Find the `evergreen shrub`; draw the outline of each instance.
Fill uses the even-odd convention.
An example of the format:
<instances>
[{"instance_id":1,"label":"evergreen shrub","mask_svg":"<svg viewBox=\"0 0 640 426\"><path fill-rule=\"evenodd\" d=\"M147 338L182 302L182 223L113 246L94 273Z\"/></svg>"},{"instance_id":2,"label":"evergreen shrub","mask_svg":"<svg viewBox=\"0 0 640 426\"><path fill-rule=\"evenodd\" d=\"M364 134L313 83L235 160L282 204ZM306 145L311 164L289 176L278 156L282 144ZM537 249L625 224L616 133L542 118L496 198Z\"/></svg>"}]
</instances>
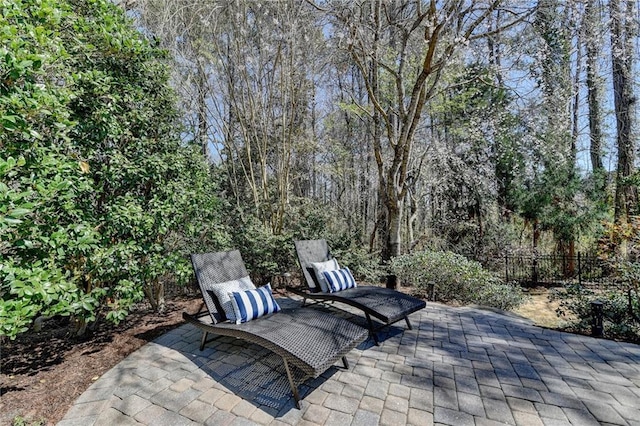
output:
<instances>
[{"instance_id":1,"label":"evergreen shrub","mask_svg":"<svg viewBox=\"0 0 640 426\"><path fill-rule=\"evenodd\" d=\"M175 95L168 82L170 74L165 53L147 40L125 16L123 10L108 0L0 0L0 183L0 336L14 337L29 330L37 317L62 316L73 317L79 335L93 322L103 318L115 322L122 321L139 300L146 298L157 311L163 311L163 287L165 280L188 281L193 275L187 253L212 249L225 242L224 232L217 224L218 200L201 147L181 140L182 130Z\"/></svg>"},{"instance_id":2,"label":"evergreen shrub","mask_svg":"<svg viewBox=\"0 0 640 426\"><path fill-rule=\"evenodd\" d=\"M515 308L524 301L523 291L519 286L504 282L492 272L484 269L480 263L468 259L461 255L448 251L421 251L396 257L391 261L391 269L401 282L413 285L421 294L428 295L433 290L436 298L445 302L455 302L465 304L475 304L507 310Z\"/></svg>"},{"instance_id":3,"label":"evergreen shrub","mask_svg":"<svg viewBox=\"0 0 640 426\"><path fill-rule=\"evenodd\" d=\"M592 302L599 301L603 303L602 309L603 315L603 329L605 337L619 339L636 342L640 342L640 321L634 313L640 311L640 295L635 290L628 288L624 290L614 287L596 291L577 284L571 284L557 290L552 294L551 299L559 301L559 306L556 311L558 315L569 320L568 329L577 332L590 334L593 321Z\"/></svg>"}]
</instances>

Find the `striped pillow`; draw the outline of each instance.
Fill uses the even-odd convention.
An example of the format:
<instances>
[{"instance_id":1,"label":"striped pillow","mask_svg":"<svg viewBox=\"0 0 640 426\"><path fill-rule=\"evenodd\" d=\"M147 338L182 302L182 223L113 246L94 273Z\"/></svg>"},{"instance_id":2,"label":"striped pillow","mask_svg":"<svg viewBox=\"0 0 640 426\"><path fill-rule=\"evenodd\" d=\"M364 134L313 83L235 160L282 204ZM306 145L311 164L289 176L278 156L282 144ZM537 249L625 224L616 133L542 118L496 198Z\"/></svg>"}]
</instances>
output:
<instances>
[{"instance_id":1,"label":"striped pillow","mask_svg":"<svg viewBox=\"0 0 640 426\"><path fill-rule=\"evenodd\" d=\"M222 308L222 312L218 312L231 322L236 322L235 312L231 300L231 296L232 292L239 292L254 289L256 288L248 275L239 279L215 284L206 288L207 292L211 293L206 296L213 296L212 299L215 303L216 298L220 308ZM214 322L218 322L219 319L214 318ZM215 309L219 310L217 305ZM214 317L213 312L211 317Z\"/></svg>"},{"instance_id":2,"label":"striped pillow","mask_svg":"<svg viewBox=\"0 0 640 426\"><path fill-rule=\"evenodd\" d=\"M331 259L324 262L315 262L309 263L314 270L315 276L322 291L326 293L330 291L328 285L324 276L322 272L336 270L340 269L339 265L336 259Z\"/></svg>"},{"instance_id":3,"label":"striped pillow","mask_svg":"<svg viewBox=\"0 0 640 426\"><path fill-rule=\"evenodd\" d=\"M335 292L343 290L350 288L358 287L349 269L345 267L344 269L323 272L328 284L329 292Z\"/></svg>"},{"instance_id":4,"label":"striped pillow","mask_svg":"<svg viewBox=\"0 0 640 426\"><path fill-rule=\"evenodd\" d=\"M250 321L264 315L280 311L281 309L273 297L270 284L256 289L239 292L229 293L235 314L235 323L238 324Z\"/></svg>"}]
</instances>

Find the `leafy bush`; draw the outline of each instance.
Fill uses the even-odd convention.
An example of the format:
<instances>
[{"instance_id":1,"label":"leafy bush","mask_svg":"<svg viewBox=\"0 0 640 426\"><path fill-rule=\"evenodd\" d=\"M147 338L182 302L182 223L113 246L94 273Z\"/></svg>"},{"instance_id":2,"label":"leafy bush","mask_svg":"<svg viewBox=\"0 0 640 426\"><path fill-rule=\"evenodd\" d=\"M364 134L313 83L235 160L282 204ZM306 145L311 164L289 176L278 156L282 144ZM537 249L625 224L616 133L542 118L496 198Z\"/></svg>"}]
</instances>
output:
<instances>
[{"instance_id":1,"label":"leafy bush","mask_svg":"<svg viewBox=\"0 0 640 426\"><path fill-rule=\"evenodd\" d=\"M582 332L589 332L593 321L592 302L599 301L603 303L603 330L607 337L616 338L638 342L640 338L640 263L637 258L640 251L640 223L634 220L631 224L625 226L610 224L600 242L600 256L609 261L610 277L613 281L611 285L604 288L590 289L578 284L573 284L555 292L553 298L561 302L557 310L558 316L567 316L571 321L569 328ZM619 247L626 241L627 252L625 254Z\"/></svg>"},{"instance_id":2,"label":"leafy bush","mask_svg":"<svg viewBox=\"0 0 640 426\"><path fill-rule=\"evenodd\" d=\"M326 205L321 205L308 199L296 199L296 204L292 205L287 217L287 227L293 239L326 239L331 247L332 255L339 261L340 265L349 267L357 280L362 280L370 282L376 282L386 273L379 263L379 259L375 253L371 253L364 248L362 242L362 237L357 230L353 231L344 221L340 220L340 214ZM294 257L293 264L293 271L300 269ZM290 244L291 251L294 252L293 244Z\"/></svg>"},{"instance_id":3,"label":"leafy bush","mask_svg":"<svg viewBox=\"0 0 640 426\"><path fill-rule=\"evenodd\" d=\"M593 317L591 303L595 301L603 302L603 329L605 335L610 338L616 338L638 342L640 337L640 220L633 216L628 223L604 223L602 235L598 242L598 256L607 262L607 273L613 284L601 289L590 289L578 284L569 285L555 292L552 299L559 301L558 315L568 317L570 323L568 327L576 331L589 333L592 325Z\"/></svg>"},{"instance_id":4,"label":"leafy bush","mask_svg":"<svg viewBox=\"0 0 640 426\"><path fill-rule=\"evenodd\" d=\"M229 221L228 225L231 236L231 247L236 248L241 252L244 261L251 274L257 286L272 281L274 277L294 269L296 264L293 254L293 248L292 237L290 233L275 234L255 216L237 211L233 211L228 217Z\"/></svg>"},{"instance_id":5,"label":"leafy bush","mask_svg":"<svg viewBox=\"0 0 640 426\"><path fill-rule=\"evenodd\" d=\"M151 46L126 19L122 10L107 0L0 0L0 143L0 283L0 334L12 337L27 330L35 317L56 315L73 316L81 327L103 316L112 321L121 321L134 303L146 297L158 311L163 309L162 283L169 277L184 281L191 276L187 253L195 247L206 249L226 242L224 230L217 226L219 206L207 163L196 145L181 143L179 117L173 92L169 89L165 53Z\"/></svg>"},{"instance_id":6,"label":"leafy bush","mask_svg":"<svg viewBox=\"0 0 640 426\"><path fill-rule=\"evenodd\" d=\"M485 269L477 262L469 260L463 256L447 251L423 251L396 257L391 261L391 270L402 281L414 285L416 289L424 294L428 294L433 286L435 296L439 299L445 301L455 301L465 304L471 303L503 309L511 309L520 305L524 299L523 292L519 286L503 283L496 275Z\"/></svg>"},{"instance_id":7,"label":"leafy bush","mask_svg":"<svg viewBox=\"0 0 640 426\"><path fill-rule=\"evenodd\" d=\"M98 236L93 225L78 205L79 200L90 197L92 182L85 174L71 146L70 130L74 124L67 106L73 94L69 86L59 84L53 76L72 80L71 70L64 71L65 51L60 49L61 39L57 30L67 10L56 11L54 2L25 3L5 0L0 18L0 92L0 145L4 148L0 158L0 270L0 334L12 337L27 330L33 318L39 315L73 315L90 320L94 318L96 295L81 290L77 285L81 275L82 263L96 246Z\"/></svg>"},{"instance_id":8,"label":"leafy bush","mask_svg":"<svg viewBox=\"0 0 640 426\"><path fill-rule=\"evenodd\" d=\"M613 288L597 291L589 289L577 284L573 284L558 290L553 294L552 299L560 302L557 311L558 316L564 316L571 320L568 328L580 332L589 333L593 322L592 302L599 301L603 303L603 330L605 335L610 338L618 338L636 342L640 341L640 320L634 312L640 312L640 294L631 288L625 289Z\"/></svg>"},{"instance_id":9,"label":"leafy bush","mask_svg":"<svg viewBox=\"0 0 640 426\"><path fill-rule=\"evenodd\" d=\"M46 420L30 420L21 416L18 416L13 419L12 424L11 426L42 426L46 424Z\"/></svg>"},{"instance_id":10,"label":"leafy bush","mask_svg":"<svg viewBox=\"0 0 640 426\"><path fill-rule=\"evenodd\" d=\"M341 220L336 220L337 213L329 206L317 202L309 198L299 198L293 198L287 210L285 226L294 236L307 239L313 239L328 238L336 233L335 228L342 228Z\"/></svg>"},{"instance_id":11,"label":"leafy bush","mask_svg":"<svg viewBox=\"0 0 640 426\"><path fill-rule=\"evenodd\" d=\"M333 256L338 260L341 267L347 267L353 272L354 276L357 280L363 280L369 282L376 282L387 275L386 269L380 263L378 253L371 253L364 248L356 239L350 239L347 236L330 239L329 242Z\"/></svg>"}]
</instances>

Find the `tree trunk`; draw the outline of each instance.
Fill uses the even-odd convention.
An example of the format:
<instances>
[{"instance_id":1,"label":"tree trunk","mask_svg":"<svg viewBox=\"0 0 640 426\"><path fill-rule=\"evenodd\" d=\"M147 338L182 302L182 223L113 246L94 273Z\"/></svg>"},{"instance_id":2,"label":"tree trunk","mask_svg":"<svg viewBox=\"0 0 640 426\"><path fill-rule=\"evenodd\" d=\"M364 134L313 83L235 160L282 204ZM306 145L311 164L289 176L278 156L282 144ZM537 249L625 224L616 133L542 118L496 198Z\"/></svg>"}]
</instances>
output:
<instances>
[{"instance_id":1,"label":"tree trunk","mask_svg":"<svg viewBox=\"0 0 640 426\"><path fill-rule=\"evenodd\" d=\"M197 67L198 113L198 128L197 139L201 146L203 155L207 158L208 156L208 116L206 100L207 100L207 89L208 85L205 67L200 60L198 60Z\"/></svg>"},{"instance_id":2,"label":"tree trunk","mask_svg":"<svg viewBox=\"0 0 640 426\"><path fill-rule=\"evenodd\" d=\"M378 50L380 39L381 24L380 17L380 0L376 0L373 7L373 20L374 24L373 45L369 74L370 86L369 101L373 111L372 121L373 125L373 144L377 162L378 174L380 178L379 197L380 210L384 220L379 221L376 230L383 245L381 253L381 258L384 263L391 258L390 247L388 243L390 235L390 214L388 195L384 189L384 178L383 167L381 158L382 146L382 124L381 113L374 105L379 95L379 75Z\"/></svg>"},{"instance_id":3,"label":"tree trunk","mask_svg":"<svg viewBox=\"0 0 640 426\"><path fill-rule=\"evenodd\" d=\"M541 232L539 224L539 220L537 218L533 220L532 224L533 232L533 238L532 242L533 246L533 251L532 274L532 282L537 285L538 279L538 261L537 263L538 249L539 241Z\"/></svg>"},{"instance_id":4,"label":"tree trunk","mask_svg":"<svg viewBox=\"0 0 640 426\"><path fill-rule=\"evenodd\" d=\"M599 181L597 185L598 189L604 192L605 186L604 168L602 160L602 134L601 123L602 123L600 102L601 98L600 90L600 86L598 82L598 54L601 45L601 41L597 36L599 25L598 19L599 15L596 0L588 0L585 9L585 20L587 24L584 29L585 33L586 55L586 78L588 102L588 110L590 137L590 156L593 174Z\"/></svg>"},{"instance_id":5,"label":"tree trunk","mask_svg":"<svg viewBox=\"0 0 640 426\"><path fill-rule=\"evenodd\" d=\"M562 254L564 261L562 266L562 270L563 278L568 279L573 278L576 274L576 264L575 259L576 255L575 250L575 241L566 241L560 240L558 244L557 251Z\"/></svg>"},{"instance_id":6,"label":"tree trunk","mask_svg":"<svg viewBox=\"0 0 640 426\"><path fill-rule=\"evenodd\" d=\"M401 245L402 237L401 239L402 223L402 213L403 203L397 200L387 202L388 219L387 217L388 225L388 237L387 244L389 258L384 260L386 261L401 254Z\"/></svg>"},{"instance_id":7,"label":"tree trunk","mask_svg":"<svg viewBox=\"0 0 640 426\"><path fill-rule=\"evenodd\" d=\"M575 164L577 153L577 142L579 134L579 120L580 98L580 82L581 72L582 50L581 34L579 31L575 49L577 50L576 56L574 80L573 87L574 97L572 115L572 126L570 144L569 163Z\"/></svg>"},{"instance_id":8,"label":"tree trunk","mask_svg":"<svg viewBox=\"0 0 640 426\"><path fill-rule=\"evenodd\" d=\"M371 117L374 128L373 151L378 169L380 205L384 206L386 217L386 229L378 228L383 244L382 261L401 253L403 208L408 189L407 178L415 160L412 156L414 140L421 125L421 114L425 104L436 95L442 73L455 51L472 40L487 36L483 24L499 5L499 0L478 3L478 7L469 7L463 2L453 2L445 4L433 0L426 2L386 2L376 1L341 7L337 18L345 24L348 34L345 42L355 64L361 73L367 90L369 105L359 106L362 113ZM386 47L395 46L382 54L379 50L383 40ZM420 48L420 56L415 56L416 48ZM420 46L414 43L420 39ZM379 133L382 127L384 134Z\"/></svg>"},{"instance_id":9,"label":"tree trunk","mask_svg":"<svg viewBox=\"0 0 640 426\"><path fill-rule=\"evenodd\" d=\"M633 96L633 60L635 53L633 47L635 34L632 13L634 0L610 0L611 28L611 48L614 93L614 102L616 121L618 158L617 163L615 202L614 218L616 223L628 223L629 218L637 204L637 192L634 186L629 183L628 179L634 171L634 164L633 117L635 100ZM621 9L626 4L626 10Z\"/></svg>"}]
</instances>

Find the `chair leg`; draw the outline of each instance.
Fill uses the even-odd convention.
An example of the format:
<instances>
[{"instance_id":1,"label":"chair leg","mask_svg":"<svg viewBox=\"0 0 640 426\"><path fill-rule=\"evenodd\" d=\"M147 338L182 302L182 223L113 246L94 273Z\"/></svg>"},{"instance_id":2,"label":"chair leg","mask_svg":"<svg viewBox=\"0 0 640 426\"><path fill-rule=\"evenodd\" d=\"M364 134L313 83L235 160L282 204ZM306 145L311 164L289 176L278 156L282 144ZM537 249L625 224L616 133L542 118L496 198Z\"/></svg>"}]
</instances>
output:
<instances>
[{"instance_id":1,"label":"chair leg","mask_svg":"<svg viewBox=\"0 0 640 426\"><path fill-rule=\"evenodd\" d=\"M298 391L293 379L287 360L283 357L283 360L285 368L291 389L294 397L295 403L297 409L300 409L300 400Z\"/></svg>"},{"instance_id":2,"label":"chair leg","mask_svg":"<svg viewBox=\"0 0 640 426\"><path fill-rule=\"evenodd\" d=\"M344 368L348 370L349 368L349 364L347 359L346 356L343 356L342 359L344 367Z\"/></svg>"},{"instance_id":3,"label":"chair leg","mask_svg":"<svg viewBox=\"0 0 640 426\"><path fill-rule=\"evenodd\" d=\"M412 326L408 317L407 315L405 318L405 319L407 326L409 330L412 330Z\"/></svg>"},{"instance_id":4,"label":"chair leg","mask_svg":"<svg viewBox=\"0 0 640 426\"><path fill-rule=\"evenodd\" d=\"M206 341L208 333L207 331L203 331L203 333L199 350L202 351L204 348Z\"/></svg>"},{"instance_id":5,"label":"chair leg","mask_svg":"<svg viewBox=\"0 0 640 426\"><path fill-rule=\"evenodd\" d=\"M366 314L366 318L368 323L369 333L370 336L373 340L376 346L379 346L379 344L376 333L375 334L373 323L369 314L367 312Z\"/></svg>"}]
</instances>

